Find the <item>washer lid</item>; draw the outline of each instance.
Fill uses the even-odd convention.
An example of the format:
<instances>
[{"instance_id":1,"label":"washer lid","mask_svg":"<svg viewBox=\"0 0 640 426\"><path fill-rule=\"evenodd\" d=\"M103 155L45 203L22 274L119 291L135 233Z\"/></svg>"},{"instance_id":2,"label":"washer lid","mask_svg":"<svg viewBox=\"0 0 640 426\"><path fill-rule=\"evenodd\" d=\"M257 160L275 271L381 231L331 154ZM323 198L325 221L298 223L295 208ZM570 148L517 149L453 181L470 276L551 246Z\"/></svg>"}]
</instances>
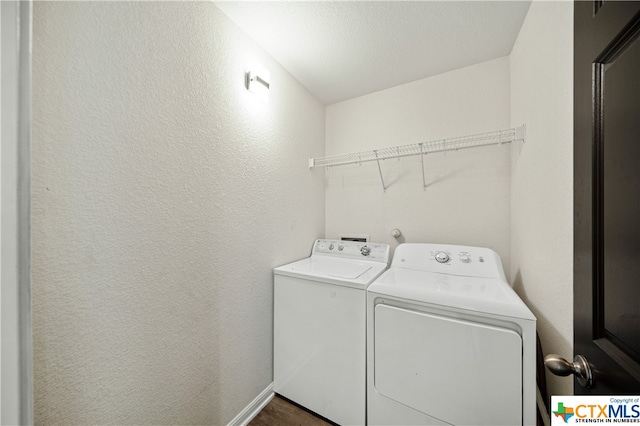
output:
<instances>
[{"instance_id":1,"label":"washer lid","mask_svg":"<svg viewBox=\"0 0 640 426\"><path fill-rule=\"evenodd\" d=\"M379 262L354 260L338 258L332 258L321 256L314 256L289 264L274 269L274 274L308 279L358 288L364 288L379 276L386 268L386 264Z\"/></svg>"},{"instance_id":2,"label":"washer lid","mask_svg":"<svg viewBox=\"0 0 640 426\"><path fill-rule=\"evenodd\" d=\"M535 320L535 317L506 281L500 279L471 277L460 276L392 267L369 286L368 291L373 293L434 305L457 308L476 312L493 314L530 320Z\"/></svg>"}]
</instances>

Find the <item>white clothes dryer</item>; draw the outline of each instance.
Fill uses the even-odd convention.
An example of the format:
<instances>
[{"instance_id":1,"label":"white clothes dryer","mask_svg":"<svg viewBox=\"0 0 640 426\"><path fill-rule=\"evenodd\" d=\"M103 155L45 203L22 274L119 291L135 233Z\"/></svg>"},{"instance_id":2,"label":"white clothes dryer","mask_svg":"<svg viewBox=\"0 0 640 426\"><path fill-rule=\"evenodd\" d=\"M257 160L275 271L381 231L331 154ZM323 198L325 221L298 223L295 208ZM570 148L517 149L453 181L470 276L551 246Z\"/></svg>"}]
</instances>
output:
<instances>
[{"instance_id":1,"label":"white clothes dryer","mask_svg":"<svg viewBox=\"0 0 640 426\"><path fill-rule=\"evenodd\" d=\"M388 244L367 243L321 239L314 242L311 257L274 269L274 391L321 416L341 425L364 425L366 413L366 288L389 266L390 248Z\"/></svg>"},{"instance_id":2,"label":"white clothes dryer","mask_svg":"<svg viewBox=\"0 0 640 426\"><path fill-rule=\"evenodd\" d=\"M487 248L431 244L401 244L396 248L391 267L368 287L367 388L367 421L372 425L536 425L536 319L506 281L499 255Z\"/></svg>"}]
</instances>

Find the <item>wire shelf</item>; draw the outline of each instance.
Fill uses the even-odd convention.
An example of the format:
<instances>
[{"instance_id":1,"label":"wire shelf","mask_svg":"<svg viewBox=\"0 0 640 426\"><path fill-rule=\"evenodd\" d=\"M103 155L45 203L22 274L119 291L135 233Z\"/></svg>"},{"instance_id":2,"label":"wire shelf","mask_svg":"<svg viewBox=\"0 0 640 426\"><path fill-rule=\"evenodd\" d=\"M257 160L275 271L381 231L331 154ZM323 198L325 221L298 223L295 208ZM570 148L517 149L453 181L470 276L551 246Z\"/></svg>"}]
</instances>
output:
<instances>
[{"instance_id":1,"label":"wire shelf","mask_svg":"<svg viewBox=\"0 0 640 426\"><path fill-rule=\"evenodd\" d=\"M516 128L453 138L436 140L413 144L347 154L313 158L309 159L309 167L326 167L353 164L357 164L366 162L426 154L431 153L449 151L496 144L509 143L515 140L524 140L524 126Z\"/></svg>"},{"instance_id":2,"label":"wire shelf","mask_svg":"<svg viewBox=\"0 0 640 426\"><path fill-rule=\"evenodd\" d=\"M423 169L423 187L426 187L424 175L424 163L423 158L425 154L450 151L512 142L518 140L525 140L525 125L519 127L497 131L445 139L436 140L413 144L392 147L355 153L313 158L309 158L309 168L339 166L353 164L359 164L372 161L377 161L383 188L386 190L380 164L381 160L420 155Z\"/></svg>"}]
</instances>

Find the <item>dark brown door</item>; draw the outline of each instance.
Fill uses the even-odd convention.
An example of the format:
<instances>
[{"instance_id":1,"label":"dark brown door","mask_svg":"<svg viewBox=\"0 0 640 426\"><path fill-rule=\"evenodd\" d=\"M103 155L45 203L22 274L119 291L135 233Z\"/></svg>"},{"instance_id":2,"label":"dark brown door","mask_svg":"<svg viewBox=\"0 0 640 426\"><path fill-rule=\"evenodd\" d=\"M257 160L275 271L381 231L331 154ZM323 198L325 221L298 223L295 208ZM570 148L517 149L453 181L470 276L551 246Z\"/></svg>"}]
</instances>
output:
<instances>
[{"instance_id":1,"label":"dark brown door","mask_svg":"<svg viewBox=\"0 0 640 426\"><path fill-rule=\"evenodd\" d=\"M575 353L583 355L591 366L593 373L593 385L586 389L576 381L574 385L575 393L607 395L640 394L640 2L576 1L574 20L574 224L574 303Z\"/></svg>"}]
</instances>

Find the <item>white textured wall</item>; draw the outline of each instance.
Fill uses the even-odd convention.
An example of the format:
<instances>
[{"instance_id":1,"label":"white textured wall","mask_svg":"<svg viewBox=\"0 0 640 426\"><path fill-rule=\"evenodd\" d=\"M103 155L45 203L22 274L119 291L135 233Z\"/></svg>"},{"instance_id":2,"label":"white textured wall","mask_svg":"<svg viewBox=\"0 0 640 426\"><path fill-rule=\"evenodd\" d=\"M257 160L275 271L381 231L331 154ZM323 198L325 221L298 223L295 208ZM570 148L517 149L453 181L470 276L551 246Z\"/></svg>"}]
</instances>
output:
<instances>
[{"instance_id":1,"label":"white textured wall","mask_svg":"<svg viewBox=\"0 0 640 426\"><path fill-rule=\"evenodd\" d=\"M33 60L33 288L35 395L35 421L39 424L223 424L229 421L272 381L272 267L306 256L314 239L324 235L324 177L321 170L308 171L307 158L324 154L324 108L280 66L261 51L210 2L35 2ZM253 57L271 70L272 88L269 104L264 105L243 88L244 72Z\"/></svg>"},{"instance_id":2,"label":"white textured wall","mask_svg":"<svg viewBox=\"0 0 640 426\"><path fill-rule=\"evenodd\" d=\"M573 90L573 2L539 2L533 1L511 55L511 124L527 122L527 143L513 145L511 215L511 279L515 287L536 315L544 353L558 353L569 359L573 357L573 171ZM547 373L550 394L573 394L573 381L569 378L560 378Z\"/></svg>"},{"instance_id":3,"label":"white textured wall","mask_svg":"<svg viewBox=\"0 0 640 426\"><path fill-rule=\"evenodd\" d=\"M507 270L509 266L510 186L510 153L509 144L427 155L425 159L426 191L422 190L422 174L419 156L382 162L382 171L389 188L383 194L376 162L348 166L334 167L327 170L326 213L326 237L336 237L342 233L368 233L372 240L397 245L390 233L393 228L399 228L405 236L399 241L414 242L434 242L491 247L499 253ZM327 155L348 153L505 129L509 128L509 59L505 57L396 87L328 106L326 113Z\"/></svg>"}]
</instances>

